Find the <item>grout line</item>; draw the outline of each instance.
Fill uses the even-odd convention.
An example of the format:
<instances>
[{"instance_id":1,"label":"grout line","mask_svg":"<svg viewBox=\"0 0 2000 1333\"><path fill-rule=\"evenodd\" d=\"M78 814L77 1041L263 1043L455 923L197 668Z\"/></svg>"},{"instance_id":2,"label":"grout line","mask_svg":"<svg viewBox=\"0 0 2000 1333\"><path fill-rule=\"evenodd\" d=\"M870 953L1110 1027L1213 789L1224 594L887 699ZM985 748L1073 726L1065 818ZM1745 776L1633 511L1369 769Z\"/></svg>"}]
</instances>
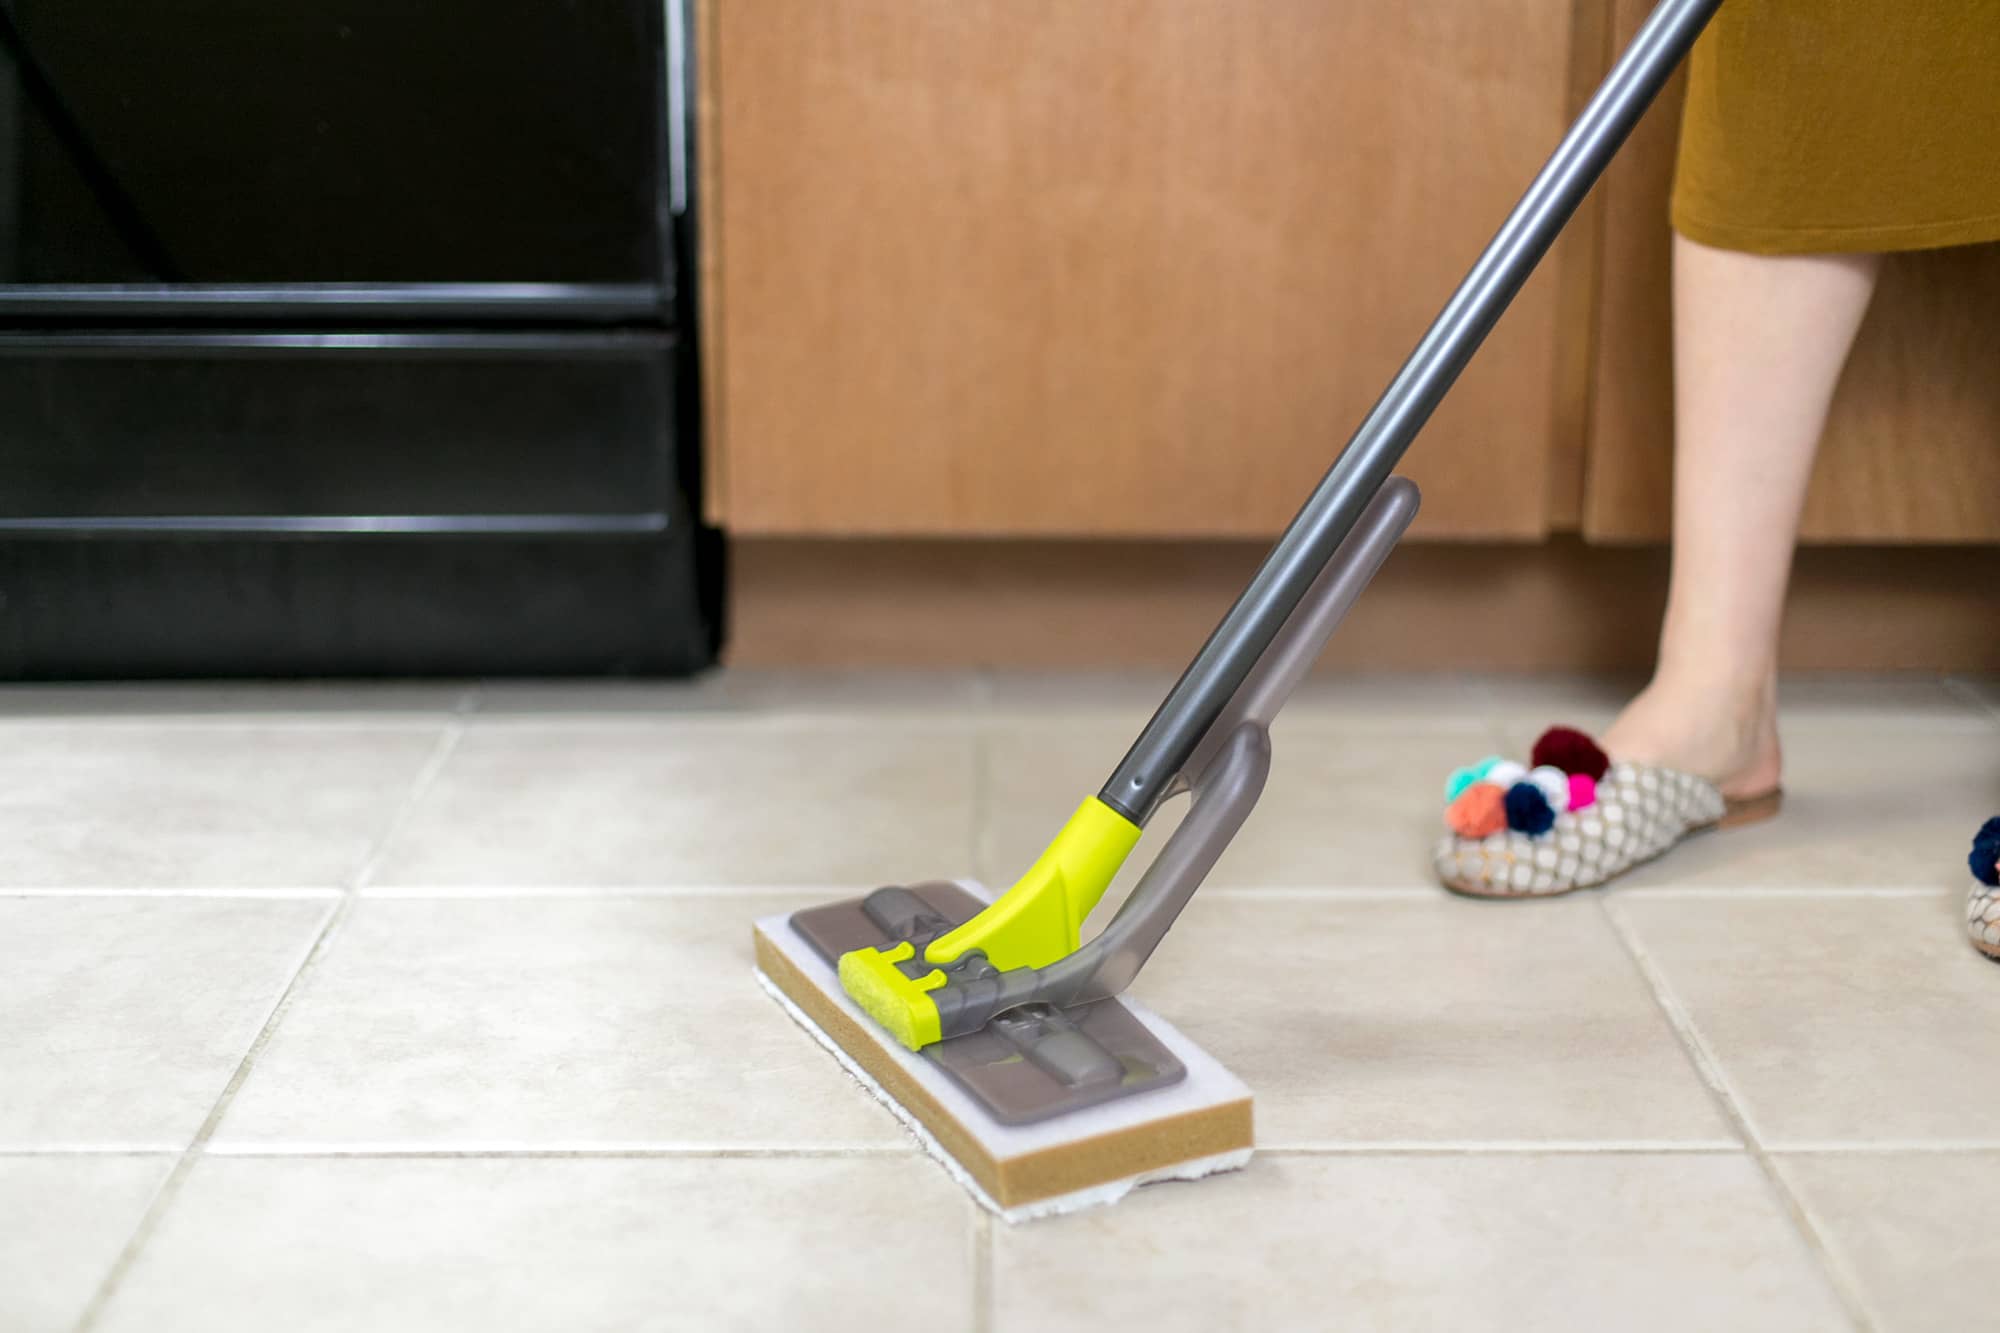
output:
<instances>
[{"instance_id":1,"label":"grout line","mask_svg":"<svg viewBox=\"0 0 2000 1333\"><path fill-rule=\"evenodd\" d=\"M838 886L821 883L762 883L747 884L521 885L371 884L358 892L370 898L661 898L749 898L764 896L841 898L854 896L868 887L858 881ZM1202 898L1219 897L1284 900L1299 899L1327 902L1401 902L1441 900L1436 886L1374 887L1233 885L1224 883L1203 885ZM989 875L978 873L964 877L983 884L993 883ZM320 896L337 891L320 891Z\"/></svg>"},{"instance_id":2,"label":"grout line","mask_svg":"<svg viewBox=\"0 0 2000 1333\"><path fill-rule=\"evenodd\" d=\"M1938 898L1959 893L1958 889L1932 885L1803 887L1799 886L1730 887L1717 885L1677 886L1654 885L1621 888L1617 897L1653 901L1691 900L1695 901L1797 899L1909 899Z\"/></svg>"},{"instance_id":3,"label":"grout line","mask_svg":"<svg viewBox=\"0 0 2000 1333\"><path fill-rule=\"evenodd\" d=\"M202 1146L202 1156L220 1159L510 1160L795 1160L917 1157L920 1150L909 1144L836 1144L820 1146L685 1144L472 1145L453 1147L418 1144L371 1143L217 1144L210 1142Z\"/></svg>"},{"instance_id":4,"label":"grout line","mask_svg":"<svg viewBox=\"0 0 2000 1333\"><path fill-rule=\"evenodd\" d=\"M1649 988L1680 1042L1684 1052L1708 1088L1719 1109L1742 1138L1749 1155L1833 1289L1834 1294L1857 1330L1874 1329L1858 1284L1841 1263L1801 1201L1782 1176L1740 1095L1732 1088L1720 1060L1704 1038L1693 1017L1611 898L1599 897L1599 905L1614 934Z\"/></svg>"},{"instance_id":5,"label":"grout line","mask_svg":"<svg viewBox=\"0 0 2000 1333\"><path fill-rule=\"evenodd\" d=\"M370 885L357 890L361 896L376 899L597 899L605 898L662 899L715 898L745 900L762 896L835 899L854 896L867 890L858 883L843 886L809 885L595 885L573 886L498 885L466 886L407 884Z\"/></svg>"},{"instance_id":6,"label":"grout line","mask_svg":"<svg viewBox=\"0 0 2000 1333\"><path fill-rule=\"evenodd\" d=\"M185 1150L185 1144L167 1142L151 1143L58 1143L31 1145L0 1145L0 1157L8 1159L51 1156L144 1157L180 1156Z\"/></svg>"},{"instance_id":7,"label":"grout line","mask_svg":"<svg viewBox=\"0 0 2000 1333\"><path fill-rule=\"evenodd\" d=\"M630 1159L800 1160L913 1157L919 1150L898 1144L765 1145L677 1144L496 1145L449 1147L418 1144L368 1143L208 1143L201 1148L203 1157L251 1159ZM1291 1158L1382 1156L1544 1156L1748 1155L1744 1143L1719 1140L1499 1140L1363 1140L1259 1146L1258 1157ZM2000 1155L2000 1139L1952 1139L1948 1140L1802 1140L1765 1146L1769 1156ZM69 1157L161 1157L182 1155L185 1147L164 1143L53 1144L0 1146L0 1158Z\"/></svg>"},{"instance_id":8,"label":"grout line","mask_svg":"<svg viewBox=\"0 0 2000 1333\"><path fill-rule=\"evenodd\" d=\"M1256 1156L1302 1158L1370 1156L1593 1156L1676 1155L1687 1156L1740 1155L1746 1151L1741 1143L1712 1139L1683 1141L1613 1140L1403 1141L1368 1141L1308 1143L1256 1148Z\"/></svg>"},{"instance_id":9,"label":"grout line","mask_svg":"<svg viewBox=\"0 0 2000 1333\"><path fill-rule=\"evenodd\" d=\"M995 1320L994 1303L993 1246L992 1215L974 1200L966 1200L972 1219L970 1234L971 1254L971 1312L970 1327L973 1333L991 1333Z\"/></svg>"},{"instance_id":10,"label":"grout line","mask_svg":"<svg viewBox=\"0 0 2000 1333\"><path fill-rule=\"evenodd\" d=\"M608 897L647 898L797 896L834 898L854 895L866 887L858 881L844 884L813 882L582 884L505 884L369 883L351 890L373 898L563 898ZM194 898L234 900L309 900L339 897L350 890L338 886L282 888L146 887L0 887L0 898L83 897ZM1435 885L1379 886L1224 884L1204 883L1203 897L1224 896L1248 899L1298 899L1366 902L1438 898ZM1681 897L1930 897L1954 894L1956 889L1908 889L1865 890L1625 890L1626 895ZM969 877L985 884L990 876L977 872ZM983 858L975 851L974 866Z\"/></svg>"},{"instance_id":11,"label":"grout line","mask_svg":"<svg viewBox=\"0 0 2000 1333\"><path fill-rule=\"evenodd\" d=\"M111 714L41 715L30 717L0 717L0 725L10 730L49 729L152 730L405 732L431 730L452 716L451 711L443 709L402 713L390 710L365 714L328 712L324 714L233 712L179 715L135 714Z\"/></svg>"},{"instance_id":12,"label":"grout line","mask_svg":"<svg viewBox=\"0 0 2000 1333\"><path fill-rule=\"evenodd\" d=\"M1607 925L1672 1028L1688 1060L1708 1088L1723 1113L1729 1118L1748 1148L1757 1148L1761 1142L1735 1091L1729 1087L1719 1061L1701 1035L1690 1014L1634 932L1617 904L1609 895L1600 895L1596 902Z\"/></svg>"},{"instance_id":13,"label":"grout line","mask_svg":"<svg viewBox=\"0 0 2000 1333\"><path fill-rule=\"evenodd\" d=\"M1268 900L1307 900L1323 902L1375 902L1450 901L1435 884L1399 886L1279 885L1233 884L1225 883L1203 883L1200 892L1204 898L1225 897L1255 901Z\"/></svg>"},{"instance_id":14,"label":"grout line","mask_svg":"<svg viewBox=\"0 0 2000 1333\"><path fill-rule=\"evenodd\" d=\"M149 1194L131 1236L105 1275L98 1289L72 1326L76 1333L86 1333L100 1313L104 1301L108 1298L114 1274L119 1274L129 1262L128 1256L135 1255L140 1235L149 1230L148 1221L158 1212L163 1212L173 1194L177 1192L186 1157L178 1152L176 1162L162 1173Z\"/></svg>"},{"instance_id":15,"label":"grout line","mask_svg":"<svg viewBox=\"0 0 2000 1333\"><path fill-rule=\"evenodd\" d=\"M1941 1154L1979 1154L2000 1153L2000 1139L1967 1139L1905 1140L1884 1139L1880 1140L1825 1141L1801 1140L1768 1145L1767 1149L1773 1156Z\"/></svg>"},{"instance_id":16,"label":"grout line","mask_svg":"<svg viewBox=\"0 0 2000 1333\"><path fill-rule=\"evenodd\" d=\"M1717 1106L1750 1151L1761 1151L1763 1143L1741 1098L1729 1084L1720 1062L1700 1033L1691 1016L1609 896L1599 896L1597 904L1613 934L1670 1025L1682 1047L1685 1056L1708 1089Z\"/></svg>"},{"instance_id":17,"label":"grout line","mask_svg":"<svg viewBox=\"0 0 2000 1333\"><path fill-rule=\"evenodd\" d=\"M1776 1158L1766 1158L1761 1161L1786 1205L1796 1211L1796 1221L1818 1254L1838 1297L1849 1307L1850 1316L1859 1329L1872 1330L1878 1326L1878 1319L1870 1309L1863 1284L1850 1273L1839 1251L1826 1241L1803 1198L1795 1195Z\"/></svg>"},{"instance_id":18,"label":"grout line","mask_svg":"<svg viewBox=\"0 0 2000 1333\"><path fill-rule=\"evenodd\" d=\"M1942 678L1942 686L1961 702L1978 711L1989 723L2000 722L2000 707L1988 699L1985 694L1963 678L1949 675Z\"/></svg>"},{"instance_id":19,"label":"grout line","mask_svg":"<svg viewBox=\"0 0 2000 1333\"><path fill-rule=\"evenodd\" d=\"M439 735L431 753L395 811L375 838L346 886L347 892L333 901L310 945L306 948L257 1033L194 1136L160 1186L77 1322L78 1333L85 1333L99 1320L107 1303L170 1208L256 1062L272 1038L304 981L338 932L357 902L355 892L373 870L377 860L455 747L465 725L457 714Z\"/></svg>"},{"instance_id":20,"label":"grout line","mask_svg":"<svg viewBox=\"0 0 2000 1333\"><path fill-rule=\"evenodd\" d=\"M389 819L375 837L346 885L350 897L366 887L395 840L456 749L465 732L465 720L459 715L444 728L427 759Z\"/></svg>"},{"instance_id":21,"label":"grout line","mask_svg":"<svg viewBox=\"0 0 2000 1333\"><path fill-rule=\"evenodd\" d=\"M354 898L343 897L333 902L309 946L304 951L257 1033L198 1130L167 1175L76 1323L77 1333L86 1333L102 1315L104 1308L169 1209L257 1059L268 1044L303 982L352 909Z\"/></svg>"},{"instance_id":22,"label":"grout line","mask_svg":"<svg viewBox=\"0 0 2000 1333\"><path fill-rule=\"evenodd\" d=\"M0 889L0 898L91 897L251 900L305 900L337 898L344 891L337 886L287 888L135 887L13 887Z\"/></svg>"},{"instance_id":23,"label":"grout line","mask_svg":"<svg viewBox=\"0 0 2000 1333\"><path fill-rule=\"evenodd\" d=\"M842 734L859 731L901 733L926 738L979 725L979 717L949 704L923 709L803 707L780 710L742 706L582 711L497 712L483 705L464 717L483 731L524 730L573 730L593 732L728 730L768 734L787 731L813 731Z\"/></svg>"}]
</instances>

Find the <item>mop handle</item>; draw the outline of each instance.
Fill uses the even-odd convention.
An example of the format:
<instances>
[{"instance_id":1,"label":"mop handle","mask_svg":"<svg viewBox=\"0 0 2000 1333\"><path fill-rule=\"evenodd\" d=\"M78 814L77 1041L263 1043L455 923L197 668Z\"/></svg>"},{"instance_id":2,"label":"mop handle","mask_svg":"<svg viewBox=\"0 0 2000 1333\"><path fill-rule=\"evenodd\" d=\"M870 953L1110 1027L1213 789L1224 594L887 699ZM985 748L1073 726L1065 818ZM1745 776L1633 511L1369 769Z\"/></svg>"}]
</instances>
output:
<instances>
[{"instance_id":1,"label":"mop handle","mask_svg":"<svg viewBox=\"0 0 2000 1333\"><path fill-rule=\"evenodd\" d=\"M1316 489L1275 544L1252 580L1199 651L1100 792L1099 799L1135 823L1143 825L1393 469L1707 24L1723 0L1661 0Z\"/></svg>"}]
</instances>

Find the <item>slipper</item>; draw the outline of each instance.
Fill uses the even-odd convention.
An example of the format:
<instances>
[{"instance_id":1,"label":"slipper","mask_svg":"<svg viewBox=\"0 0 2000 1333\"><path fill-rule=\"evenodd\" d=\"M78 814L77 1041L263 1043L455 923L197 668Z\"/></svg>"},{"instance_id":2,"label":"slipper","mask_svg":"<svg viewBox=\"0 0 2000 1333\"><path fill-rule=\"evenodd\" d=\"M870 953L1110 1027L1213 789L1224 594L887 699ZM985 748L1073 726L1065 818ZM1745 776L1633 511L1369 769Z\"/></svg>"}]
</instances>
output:
<instances>
[{"instance_id":1,"label":"slipper","mask_svg":"<svg viewBox=\"0 0 2000 1333\"><path fill-rule=\"evenodd\" d=\"M1444 886L1463 895L1498 898L1545 897L1598 886L1667 851L1695 832L1758 822L1777 814L1783 798L1779 789L1746 800L1728 798L1706 779L1664 766L1610 761L1590 738L1570 728L1555 727L1535 742L1529 767L1494 757L1454 773L1447 784L1446 836L1436 846L1433 863Z\"/></svg>"},{"instance_id":2,"label":"slipper","mask_svg":"<svg viewBox=\"0 0 2000 1333\"><path fill-rule=\"evenodd\" d=\"M1974 948L1996 961L2000 961L2000 816L1988 820L1975 837L1969 859L1974 879L1968 898L1966 921L1968 936Z\"/></svg>"}]
</instances>

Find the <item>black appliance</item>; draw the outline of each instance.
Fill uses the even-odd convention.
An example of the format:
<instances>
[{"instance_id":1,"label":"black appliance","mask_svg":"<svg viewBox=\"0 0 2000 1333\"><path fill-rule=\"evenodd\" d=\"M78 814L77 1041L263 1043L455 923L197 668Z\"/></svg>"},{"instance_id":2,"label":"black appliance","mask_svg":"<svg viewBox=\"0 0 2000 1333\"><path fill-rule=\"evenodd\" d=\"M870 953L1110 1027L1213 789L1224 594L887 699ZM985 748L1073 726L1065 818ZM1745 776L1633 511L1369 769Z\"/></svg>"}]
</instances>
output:
<instances>
[{"instance_id":1,"label":"black appliance","mask_svg":"<svg viewBox=\"0 0 2000 1333\"><path fill-rule=\"evenodd\" d=\"M721 634L721 545L701 524L684 0L0 0L0 675L16 678L205 675L689 673L713 661Z\"/></svg>"}]
</instances>

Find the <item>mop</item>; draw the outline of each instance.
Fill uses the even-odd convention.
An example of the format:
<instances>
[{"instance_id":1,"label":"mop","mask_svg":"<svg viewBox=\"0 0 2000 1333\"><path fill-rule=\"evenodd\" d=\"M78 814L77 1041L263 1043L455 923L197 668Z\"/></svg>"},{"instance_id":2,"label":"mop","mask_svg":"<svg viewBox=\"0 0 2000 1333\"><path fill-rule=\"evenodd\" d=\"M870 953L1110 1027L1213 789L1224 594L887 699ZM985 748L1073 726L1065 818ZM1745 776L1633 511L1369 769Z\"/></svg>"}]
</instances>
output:
<instances>
[{"instance_id":1,"label":"mop","mask_svg":"<svg viewBox=\"0 0 2000 1333\"><path fill-rule=\"evenodd\" d=\"M1141 1183L1201 1176L1247 1164L1254 1146L1252 1095L1239 1080L1165 1021L1124 994L1249 814L1269 774L1271 721L1416 514L1418 489L1392 470L1707 24L1722 0L1661 0L1385 392L1098 793L1086 799L1014 886L989 903L978 885L942 881L880 888L864 897L759 920L753 935L760 982L988 1208L1011 1221L1112 1201ZM1163 802L1186 794L1187 811L1112 919L1086 943L1080 931ZM1248 1012L1259 1004L1254 979L1246 979L1240 1004Z\"/></svg>"}]
</instances>

